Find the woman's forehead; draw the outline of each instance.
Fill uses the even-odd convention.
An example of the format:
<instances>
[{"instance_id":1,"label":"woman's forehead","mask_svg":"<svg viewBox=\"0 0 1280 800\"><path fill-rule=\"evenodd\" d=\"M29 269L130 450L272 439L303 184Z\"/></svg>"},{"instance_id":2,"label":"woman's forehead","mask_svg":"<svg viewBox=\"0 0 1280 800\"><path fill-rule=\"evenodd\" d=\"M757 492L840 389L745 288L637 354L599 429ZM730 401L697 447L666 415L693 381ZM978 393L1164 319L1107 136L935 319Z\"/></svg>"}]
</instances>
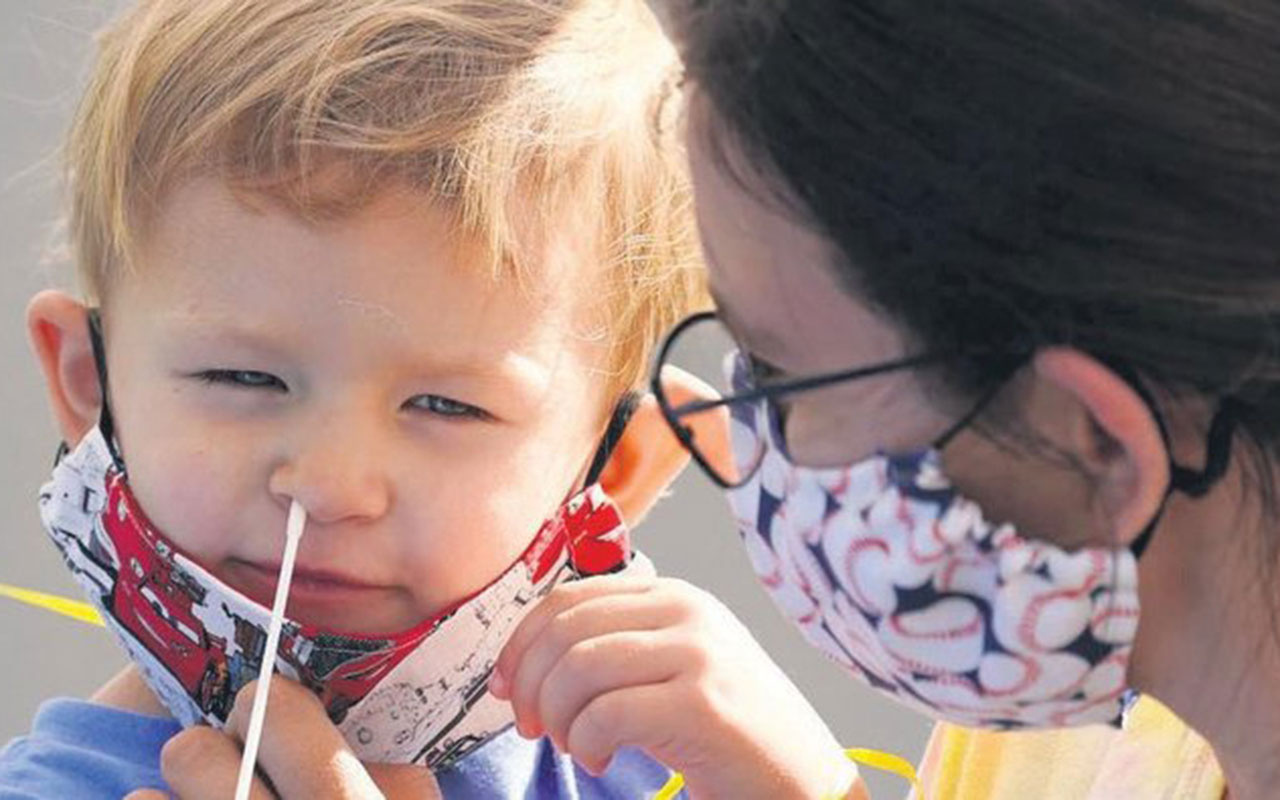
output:
<instances>
[{"instance_id":1,"label":"woman's forehead","mask_svg":"<svg viewBox=\"0 0 1280 800\"><path fill-rule=\"evenodd\" d=\"M764 182L769 179L733 167L744 157L732 141L713 141L703 113L690 116L689 149L700 230L713 294L727 323L754 353L791 373L811 373L894 359L905 352L898 328L858 296L837 274L838 252L833 243L803 220L799 212L784 205Z\"/></svg>"}]
</instances>

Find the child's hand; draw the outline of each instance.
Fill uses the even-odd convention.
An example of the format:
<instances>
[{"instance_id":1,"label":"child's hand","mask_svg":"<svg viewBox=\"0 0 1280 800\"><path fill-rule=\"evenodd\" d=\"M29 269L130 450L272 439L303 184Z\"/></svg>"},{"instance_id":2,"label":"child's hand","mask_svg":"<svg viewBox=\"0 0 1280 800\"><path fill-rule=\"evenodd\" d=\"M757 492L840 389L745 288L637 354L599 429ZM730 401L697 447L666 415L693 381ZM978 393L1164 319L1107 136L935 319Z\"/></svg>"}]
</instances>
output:
<instances>
[{"instance_id":1,"label":"child's hand","mask_svg":"<svg viewBox=\"0 0 1280 800\"><path fill-rule=\"evenodd\" d=\"M730 611L712 596L684 582L631 571L624 575L596 577L557 587L521 624L496 663L491 689L496 696L512 701L520 733L528 738L545 735L593 774L602 773L618 747L635 746L685 776L691 794L698 798L816 798L848 790L852 771L835 739L812 708Z\"/></svg>"},{"instance_id":2,"label":"child's hand","mask_svg":"<svg viewBox=\"0 0 1280 800\"><path fill-rule=\"evenodd\" d=\"M438 800L442 796L430 771L416 766L361 764L314 695L298 684L276 675L273 680L258 756L258 773L249 796L255 800L278 798L285 800L352 800L368 798L413 798L417 800ZM240 690L225 732L202 726L186 729L165 744L162 753L162 773L175 795L183 800L227 800L234 796L241 758L241 745L246 734L256 681ZM162 800L171 796L155 790L141 790L130 794L125 800Z\"/></svg>"}]
</instances>

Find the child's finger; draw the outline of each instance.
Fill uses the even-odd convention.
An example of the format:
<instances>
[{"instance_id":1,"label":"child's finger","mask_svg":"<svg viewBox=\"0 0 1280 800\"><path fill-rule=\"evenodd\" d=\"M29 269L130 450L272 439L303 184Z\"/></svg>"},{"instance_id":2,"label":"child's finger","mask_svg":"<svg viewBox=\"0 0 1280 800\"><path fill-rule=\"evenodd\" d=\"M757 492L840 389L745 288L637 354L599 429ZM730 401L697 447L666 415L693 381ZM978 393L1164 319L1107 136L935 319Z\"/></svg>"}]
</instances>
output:
<instances>
[{"instance_id":1,"label":"child's finger","mask_svg":"<svg viewBox=\"0 0 1280 800\"><path fill-rule=\"evenodd\" d=\"M543 728L560 749L568 749L568 735L572 724L594 698L627 687L666 683L696 666L696 662L706 660L706 653L675 640L670 631L622 631L582 641L570 648L552 668L539 688L537 703L537 713Z\"/></svg>"},{"instance_id":2,"label":"child's finger","mask_svg":"<svg viewBox=\"0 0 1280 800\"><path fill-rule=\"evenodd\" d=\"M125 796L124 800L171 800L171 796L168 792L156 789L140 789L132 792Z\"/></svg>"},{"instance_id":3,"label":"child's finger","mask_svg":"<svg viewBox=\"0 0 1280 800\"><path fill-rule=\"evenodd\" d=\"M684 612L679 606L663 602L651 592L640 593L612 594L589 598L545 620L537 639L530 642L518 661L513 662L506 689L521 733L527 736L539 735L543 727L538 720L538 694L547 674L568 650L581 642L618 631L654 631L679 623Z\"/></svg>"},{"instance_id":4,"label":"child's finger","mask_svg":"<svg viewBox=\"0 0 1280 800\"><path fill-rule=\"evenodd\" d=\"M504 647L495 663L491 687L495 696L504 699L510 697L511 678L515 668L522 660L527 649L541 634L542 630L547 623L564 611L583 601L605 594L640 593L650 591L656 580L651 574L634 575L628 574L595 577L560 585L550 592L520 623Z\"/></svg>"},{"instance_id":5,"label":"child's finger","mask_svg":"<svg viewBox=\"0 0 1280 800\"><path fill-rule=\"evenodd\" d=\"M587 770L597 775L605 771L614 754L621 746L645 747L656 759L664 761L661 744L676 738L672 725L697 725L697 717L675 707L678 703L667 683L625 687L596 696L580 712L569 727L565 751Z\"/></svg>"},{"instance_id":6,"label":"child's finger","mask_svg":"<svg viewBox=\"0 0 1280 800\"><path fill-rule=\"evenodd\" d=\"M241 750L237 742L226 734L204 725L185 729L166 743L161 752L161 771L173 793L182 800L224 800L235 795L241 758ZM259 777L255 777L251 785L250 796L251 800L271 800L275 796Z\"/></svg>"},{"instance_id":7,"label":"child's finger","mask_svg":"<svg viewBox=\"0 0 1280 800\"><path fill-rule=\"evenodd\" d=\"M294 681L274 675L258 753L258 769L267 776L280 796L287 799L322 797L346 798L379 796L375 783L328 717L322 705L313 693ZM257 680L240 690L228 720L227 731L242 741L246 735Z\"/></svg>"}]
</instances>

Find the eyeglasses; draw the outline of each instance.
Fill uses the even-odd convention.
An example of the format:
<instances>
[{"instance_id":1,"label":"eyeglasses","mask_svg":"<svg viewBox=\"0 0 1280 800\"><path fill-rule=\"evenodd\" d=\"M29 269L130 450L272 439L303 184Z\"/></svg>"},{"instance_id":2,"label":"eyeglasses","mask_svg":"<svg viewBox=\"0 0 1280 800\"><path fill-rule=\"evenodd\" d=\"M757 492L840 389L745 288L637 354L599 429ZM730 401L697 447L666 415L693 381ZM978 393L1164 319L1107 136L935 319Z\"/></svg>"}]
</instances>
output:
<instances>
[{"instance_id":1,"label":"eyeglasses","mask_svg":"<svg viewBox=\"0 0 1280 800\"><path fill-rule=\"evenodd\" d=\"M764 439L756 432L769 430L774 441L785 448L785 428L776 402L778 398L849 381L938 362L956 357L954 353L923 354L899 360L791 380L768 382L771 370L741 347L715 312L701 312L688 317L671 330L660 347L652 372L651 389L671 430L711 480L724 489L733 489L746 483L758 472L766 450ZM716 399L675 399L661 378L668 366L675 366L713 388Z\"/></svg>"}]
</instances>

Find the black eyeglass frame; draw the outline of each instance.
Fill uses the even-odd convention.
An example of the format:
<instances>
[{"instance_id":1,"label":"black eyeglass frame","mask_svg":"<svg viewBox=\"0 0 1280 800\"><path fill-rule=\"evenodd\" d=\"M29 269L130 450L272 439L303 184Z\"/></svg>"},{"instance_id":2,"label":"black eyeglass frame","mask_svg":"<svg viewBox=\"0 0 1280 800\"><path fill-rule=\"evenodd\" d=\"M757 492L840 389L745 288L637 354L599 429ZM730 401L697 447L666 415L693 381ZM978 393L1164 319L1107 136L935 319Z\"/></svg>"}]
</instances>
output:
<instances>
[{"instance_id":1,"label":"black eyeglass frame","mask_svg":"<svg viewBox=\"0 0 1280 800\"><path fill-rule=\"evenodd\" d=\"M683 417L727 406L765 401L784 396L822 388L843 382L945 361L959 357L963 354L950 352L926 353L893 361L847 369L755 387L748 391L726 396L713 400L697 400L673 406L662 384L661 377L675 343L686 331L699 324L715 319L727 328L714 310L689 315L668 332L657 353L651 375L650 387L665 420L676 437L707 476L722 489L738 488L750 480L760 468L758 462L748 474L736 481L725 480L698 449L693 430L682 422ZM734 340L739 352L750 362L750 351Z\"/></svg>"}]
</instances>

